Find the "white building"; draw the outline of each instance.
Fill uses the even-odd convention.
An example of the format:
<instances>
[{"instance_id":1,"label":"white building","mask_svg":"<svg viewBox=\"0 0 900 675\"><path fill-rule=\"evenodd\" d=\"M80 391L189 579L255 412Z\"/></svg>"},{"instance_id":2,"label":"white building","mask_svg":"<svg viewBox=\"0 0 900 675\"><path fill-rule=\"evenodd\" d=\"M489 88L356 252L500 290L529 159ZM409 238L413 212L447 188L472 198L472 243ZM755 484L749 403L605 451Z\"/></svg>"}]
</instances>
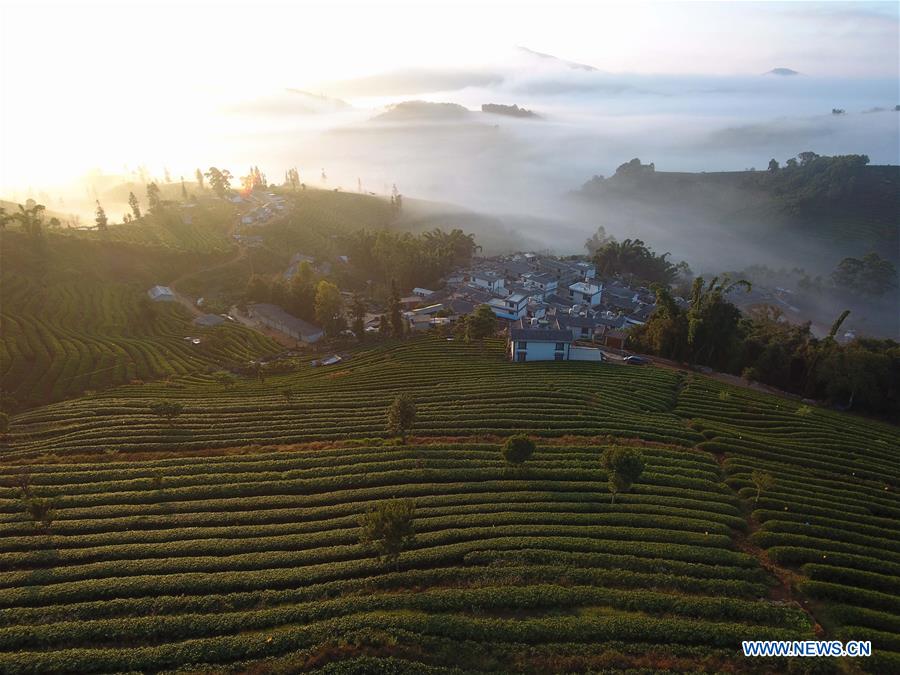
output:
<instances>
[{"instance_id":1,"label":"white building","mask_svg":"<svg viewBox=\"0 0 900 675\"><path fill-rule=\"evenodd\" d=\"M568 289L570 297L574 303L582 303L594 307L601 304L602 286L596 285L581 281L569 285Z\"/></svg>"},{"instance_id":2,"label":"white building","mask_svg":"<svg viewBox=\"0 0 900 675\"><path fill-rule=\"evenodd\" d=\"M558 281L555 276L548 273L537 273L535 274L529 273L523 276L526 282L526 283L533 284L541 290L549 294L556 292L558 285Z\"/></svg>"},{"instance_id":3,"label":"white building","mask_svg":"<svg viewBox=\"0 0 900 675\"><path fill-rule=\"evenodd\" d=\"M498 276L482 273L477 273L472 276L472 282L475 286L486 289L497 294L504 289L505 283L503 278Z\"/></svg>"},{"instance_id":4,"label":"white building","mask_svg":"<svg viewBox=\"0 0 900 675\"><path fill-rule=\"evenodd\" d=\"M521 293L514 293L504 298L491 298L487 303L498 318L514 321L522 318L526 316L530 297Z\"/></svg>"},{"instance_id":5,"label":"white building","mask_svg":"<svg viewBox=\"0 0 900 675\"><path fill-rule=\"evenodd\" d=\"M558 360L568 360L572 341L572 333L561 329L510 327L507 348L507 355L510 360L516 362Z\"/></svg>"}]
</instances>

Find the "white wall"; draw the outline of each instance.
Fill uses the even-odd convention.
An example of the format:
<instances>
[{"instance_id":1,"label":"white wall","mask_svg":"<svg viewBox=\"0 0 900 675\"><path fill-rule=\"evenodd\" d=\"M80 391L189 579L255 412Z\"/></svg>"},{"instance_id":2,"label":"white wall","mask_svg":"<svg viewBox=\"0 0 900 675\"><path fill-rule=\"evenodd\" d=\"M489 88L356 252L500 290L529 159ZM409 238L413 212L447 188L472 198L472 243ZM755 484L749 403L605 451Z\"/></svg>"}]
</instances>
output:
<instances>
[{"instance_id":1,"label":"white wall","mask_svg":"<svg viewBox=\"0 0 900 675\"><path fill-rule=\"evenodd\" d=\"M575 346L571 346L569 353L569 360L578 361L600 361L603 359L601 349Z\"/></svg>"},{"instance_id":2,"label":"white wall","mask_svg":"<svg viewBox=\"0 0 900 675\"><path fill-rule=\"evenodd\" d=\"M525 341L527 345L526 352L526 361L532 361L555 360L555 342L547 342ZM518 361L519 346L519 342L516 340L512 356L513 361ZM568 357L569 343L565 343L563 352L566 358Z\"/></svg>"}]
</instances>

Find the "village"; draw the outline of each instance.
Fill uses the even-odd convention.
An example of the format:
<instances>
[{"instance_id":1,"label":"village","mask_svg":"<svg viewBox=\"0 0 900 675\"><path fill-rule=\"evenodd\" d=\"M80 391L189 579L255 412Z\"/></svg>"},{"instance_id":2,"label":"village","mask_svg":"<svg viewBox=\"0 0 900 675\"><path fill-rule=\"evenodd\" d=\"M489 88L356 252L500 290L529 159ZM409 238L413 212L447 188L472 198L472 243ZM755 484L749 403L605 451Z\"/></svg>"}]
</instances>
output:
<instances>
[{"instance_id":1,"label":"village","mask_svg":"<svg viewBox=\"0 0 900 675\"><path fill-rule=\"evenodd\" d=\"M627 346L628 328L645 323L655 307L655 294L645 287L633 288L617 278L600 278L593 263L585 257L561 257L530 252L520 252L508 255L475 258L468 267L456 270L433 289L421 287L409 289L399 298L405 333L416 334L431 331L452 334L454 328L482 304L490 308L507 340L507 356L512 361L560 360L605 360L605 352L622 355ZM323 328L291 314L277 304L256 302L224 315L199 314L194 322L201 326L212 326L227 320L239 321L283 338L281 343L298 347L316 345L326 336ZM339 256L332 262L318 260L302 253L295 253L283 276L289 281L305 263L324 275L330 274L334 265L353 264L346 256ZM369 303L363 324L366 334L381 333L386 309ZM157 286L147 291L153 301L177 300L177 294L169 288ZM259 217L268 217L264 210ZM348 301L352 294L345 291Z\"/></svg>"}]
</instances>

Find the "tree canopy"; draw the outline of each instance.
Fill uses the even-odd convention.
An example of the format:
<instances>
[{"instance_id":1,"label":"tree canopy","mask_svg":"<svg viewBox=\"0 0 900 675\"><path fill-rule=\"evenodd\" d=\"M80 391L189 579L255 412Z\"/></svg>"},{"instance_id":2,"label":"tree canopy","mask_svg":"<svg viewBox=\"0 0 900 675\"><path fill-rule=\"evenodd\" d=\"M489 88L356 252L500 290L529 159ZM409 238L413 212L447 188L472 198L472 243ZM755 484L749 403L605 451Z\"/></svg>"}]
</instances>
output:
<instances>
[{"instance_id":1,"label":"tree canopy","mask_svg":"<svg viewBox=\"0 0 900 675\"><path fill-rule=\"evenodd\" d=\"M436 228L419 236L406 232L400 233L387 230L376 230L361 229L345 237L343 243L353 264L354 273L363 280L370 280L386 288L393 278L400 288L411 288L415 286L426 286L437 281L458 267L467 265L477 250L474 235L455 229L448 233Z\"/></svg>"},{"instance_id":2,"label":"tree canopy","mask_svg":"<svg viewBox=\"0 0 900 675\"><path fill-rule=\"evenodd\" d=\"M521 465L531 457L535 450L535 443L527 435L521 434L517 434L507 438L502 447L502 453L506 462L513 465Z\"/></svg>"},{"instance_id":3,"label":"tree canopy","mask_svg":"<svg viewBox=\"0 0 900 675\"><path fill-rule=\"evenodd\" d=\"M409 394L403 393L397 396L389 407L387 415L387 429L389 434L401 436L401 442L405 442L406 434L411 431L414 425L417 413L416 405Z\"/></svg>"},{"instance_id":4,"label":"tree canopy","mask_svg":"<svg viewBox=\"0 0 900 675\"><path fill-rule=\"evenodd\" d=\"M674 264L669 259L669 253L655 254L642 240L629 238L619 242L611 239L594 251L593 260L599 274L606 277L618 275L629 278L634 281L645 284L659 283L671 286L682 275L689 276L690 269L685 262Z\"/></svg>"},{"instance_id":5,"label":"tree canopy","mask_svg":"<svg viewBox=\"0 0 900 675\"><path fill-rule=\"evenodd\" d=\"M896 267L888 260L883 258L875 252L870 252L861 259L850 257L844 258L838 265L832 274L832 280L836 285L844 287L856 293L865 295L880 296L897 287L898 283L898 273Z\"/></svg>"},{"instance_id":6,"label":"tree canopy","mask_svg":"<svg viewBox=\"0 0 900 675\"><path fill-rule=\"evenodd\" d=\"M316 319L330 337L336 335L344 328L345 322L342 315L343 300L337 285L325 280L320 280L316 286L315 303L315 311Z\"/></svg>"},{"instance_id":7,"label":"tree canopy","mask_svg":"<svg viewBox=\"0 0 900 675\"><path fill-rule=\"evenodd\" d=\"M361 518L359 540L362 545L374 549L378 559L387 562L398 562L400 555L415 539L415 529L414 525L415 505L412 499L395 499L380 502L367 510Z\"/></svg>"},{"instance_id":8,"label":"tree canopy","mask_svg":"<svg viewBox=\"0 0 900 675\"><path fill-rule=\"evenodd\" d=\"M616 447L605 450L601 459L603 468L608 472L608 484L612 497L613 504L617 494L621 492L628 492L633 484L641 475L645 467L643 457L638 450L627 447Z\"/></svg>"}]
</instances>

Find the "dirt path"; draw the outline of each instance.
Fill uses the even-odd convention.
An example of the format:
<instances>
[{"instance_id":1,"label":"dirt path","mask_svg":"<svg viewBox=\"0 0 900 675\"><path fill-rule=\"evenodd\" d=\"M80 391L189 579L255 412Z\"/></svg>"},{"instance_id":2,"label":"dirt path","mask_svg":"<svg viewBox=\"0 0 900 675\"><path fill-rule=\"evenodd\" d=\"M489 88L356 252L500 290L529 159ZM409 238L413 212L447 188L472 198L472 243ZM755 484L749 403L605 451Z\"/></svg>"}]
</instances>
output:
<instances>
[{"instance_id":1,"label":"dirt path","mask_svg":"<svg viewBox=\"0 0 900 675\"><path fill-rule=\"evenodd\" d=\"M797 583L803 579L801 575L774 562L768 555L767 551L752 541L752 535L760 529L760 523L753 515L753 503L744 499L732 488L728 486L730 490L739 501L743 516L748 525L747 532L735 532L733 540L737 550L752 556L758 560L762 568L768 572L778 582L769 589L769 599L775 602L794 603L808 615L813 625L813 629L817 639L824 639L826 632L813 612L808 601L800 595L794 592ZM717 463L724 483L725 472L724 467L725 453L709 453Z\"/></svg>"}]
</instances>

